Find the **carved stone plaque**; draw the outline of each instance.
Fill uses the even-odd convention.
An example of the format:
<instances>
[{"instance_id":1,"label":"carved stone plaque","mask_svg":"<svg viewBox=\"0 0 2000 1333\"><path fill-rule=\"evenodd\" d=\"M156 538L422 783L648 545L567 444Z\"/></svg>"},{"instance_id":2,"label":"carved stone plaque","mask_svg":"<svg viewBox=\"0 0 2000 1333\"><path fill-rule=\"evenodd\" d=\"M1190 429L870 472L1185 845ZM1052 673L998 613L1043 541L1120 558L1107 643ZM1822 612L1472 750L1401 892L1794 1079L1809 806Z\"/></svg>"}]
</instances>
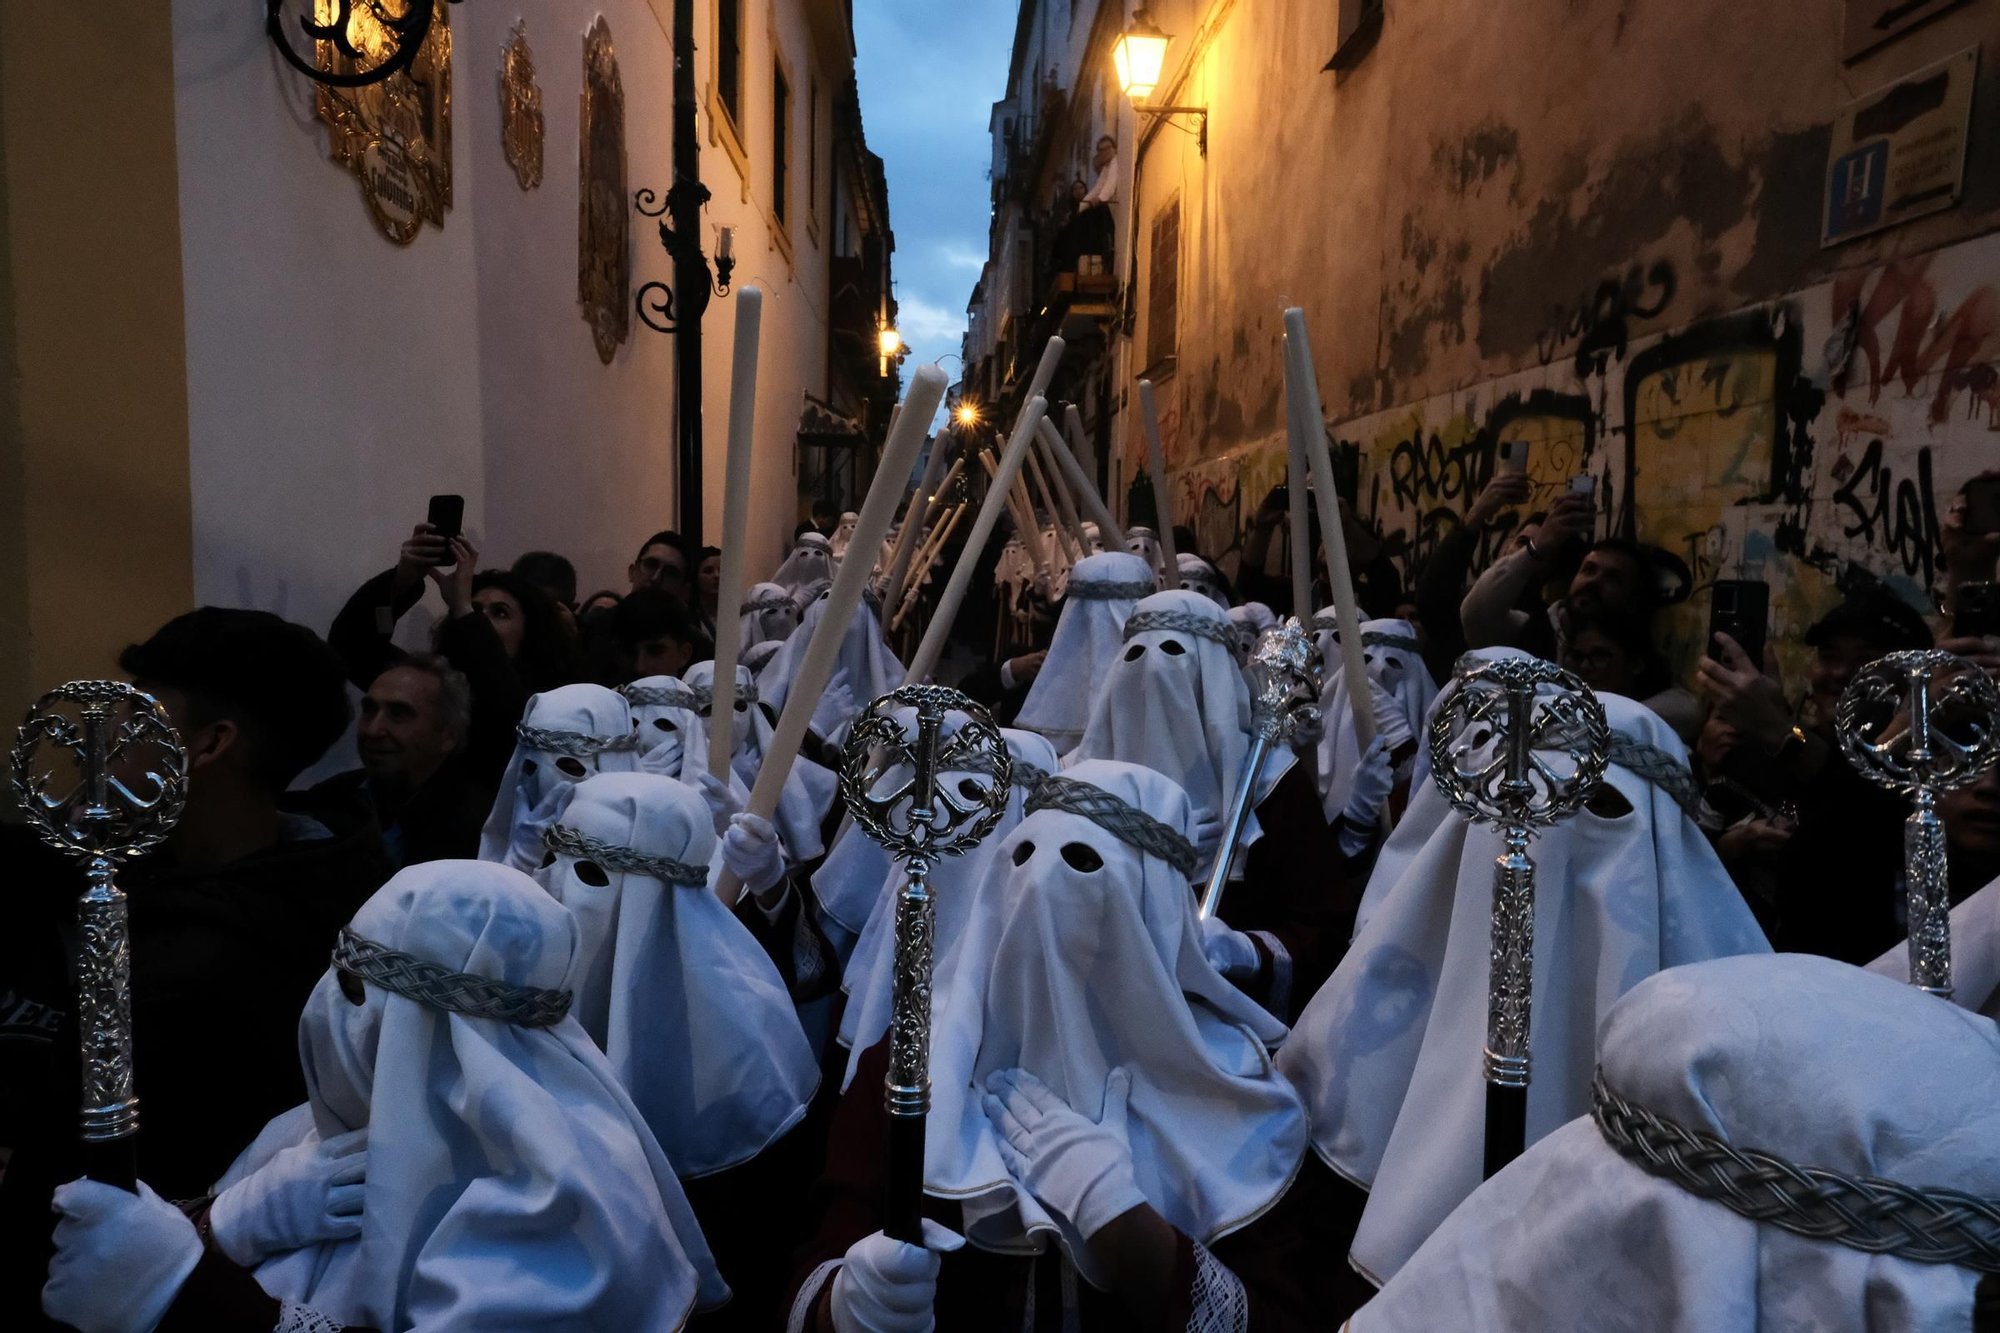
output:
<instances>
[{"instance_id":1,"label":"carved stone plaque","mask_svg":"<svg viewBox=\"0 0 2000 1333\"><path fill-rule=\"evenodd\" d=\"M631 308L629 230L623 91L611 35L601 14L585 35L580 103L580 163L578 299L601 360L608 365L629 334Z\"/></svg>"},{"instance_id":2,"label":"carved stone plaque","mask_svg":"<svg viewBox=\"0 0 2000 1333\"><path fill-rule=\"evenodd\" d=\"M526 38L525 19L517 22L502 53L500 93L503 152L523 191L535 189L542 183L544 126L541 91L537 82L532 53Z\"/></svg>"},{"instance_id":3,"label":"carved stone plaque","mask_svg":"<svg viewBox=\"0 0 2000 1333\"><path fill-rule=\"evenodd\" d=\"M350 89L315 85L316 112L328 128L330 159L357 175L372 219L386 237L397 244L411 244L425 221L442 228L444 212L452 206L451 37L447 0L433 0L435 17L410 68L376 84ZM392 54L398 37L383 24L374 5L347 6L347 36L362 58L350 60L330 40L315 43L319 68L344 74L375 66ZM315 21L333 23L341 14L340 0L314 0Z\"/></svg>"}]
</instances>

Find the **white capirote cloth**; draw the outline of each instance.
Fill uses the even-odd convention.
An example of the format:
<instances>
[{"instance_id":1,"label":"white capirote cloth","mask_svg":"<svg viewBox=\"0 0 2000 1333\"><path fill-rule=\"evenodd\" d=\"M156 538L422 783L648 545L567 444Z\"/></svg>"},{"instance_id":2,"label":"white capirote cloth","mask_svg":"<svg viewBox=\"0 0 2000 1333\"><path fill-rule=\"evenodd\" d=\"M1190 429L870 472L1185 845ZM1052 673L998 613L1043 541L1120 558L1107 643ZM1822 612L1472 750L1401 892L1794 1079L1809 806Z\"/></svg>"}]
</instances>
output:
<instances>
[{"instance_id":1,"label":"white capirote cloth","mask_svg":"<svg viewBox=\"0 0 2000 1333\"><path fill-rule=\"evenodd\" d=\"M858 526L858 512L847 511L840 514L835 531L829 540L830 552L837 561L846 558L853 534Z\"/></svg>"},{"instance_id":2,"label":"white capirote cloth","mask_svg":"<svg viewBox=\"0 0 2000 1333\"><path fill-rule=\"evenodd\" d=\"M1379 1284L1393 1274L1482 1179L1485 1098L1481 1056L1486 1041L1492 877L1505 843L1492 825L1473 825L1428 784L1413 799L1372 874L1351 949L1296 1023L1278 1061L1308 1097L1316 1152L1336 1171L1371 1192L1350 1255L1356 1269ZM1632 808L1612 818L1585 810L1536 836L1528 852L1537 866L1531 1084L1527 1104L1527 1142L1532 1143L1588 1109L1596 1027L1613 1002L1649 975L1686 963L1769 950L1754 918L1701 832L1665 791L1615 763L1604 780ZM1612 728L1685 762L1685 749L1667 725L1642 705L1619 696L1599 695Z\"/></svg>"},{"instance_id":3,"label":"white capirote cloth","mask_svg":"<svg viewBox=\"0 0 2000 1333\"><path fill-rule=\"evenodd\" d=\"M1156 583L1164 581L1165 568L1164 549L1154 529L1141 525L1127 527L1127 551L1142 558L1153 571Z\"/></svg>"},{"instance_id":4,"label":"white capirote cloth","mask_svg":"<svg viewBox=\"0 0 2000 1333\"><path fill-rule=\"evenodd\" d=\"M1991 1018L2000 1019L2000 879L1971 894L1951 912L1953 1003ZM1899 944L1868 965L1868 970L1907 984L1911 975L1906 941Z\"/></svg>"},{"instance_id":5,"label":"white capirote cloth","mask_svg":"<svg viewBox=\"0 0 2000 1333\"><path fill-rule=\"evenodd\" d=\"M885 642L875 608L864 598L858 602L846 626L832 672L813 717L812 729L827 741L838 744L855 716L875 699L901 685L906 671ZM760 699L781 714L789 692L829 603L823 595L806 608L799 626L757 677Z\"/></svg>"},{"instance_id":6,"label":"white capirote cloth","mask_svg":"<svg viewBox=\"0 0 2000 1333\"><path fill-rule=\"evenodd\" d=\"M1061 754L1074 748L1088 725L1091 701L1101 680L1123 649L1123 627L1137 603L1154 590L1154 574L1141 558L1124 552L1108 552L1085 557L1073 567L1062 607L1044 664L1015 718L1013 725L1045 735Z\"/></svg>"},{"instance_id":7,"label":"white capirote cloth","mask_svg":"<svg viewBox=\"0 0 2000 1333\"><path fill-rule=\"evenodd\" d=\"M996 851L935 992L931 1066L933 1093L926 1152L926 1192L961 1204L969 1241L988 1250L1018 1254L1036 1248L1035 1233L1052 1233L1086 1277L1094 1267L1082 1242L1009 1175L981 1100L989 1074L1017 1067L1033 1074L1078 1112L1094 1120L1102 1117L1106 1076L1120 1066L1131 1075L1128 1134L1137 1184L1150 1204L1179 1231L1204 1244L1252 1222L1281 1198L1303 1161L1309 1131L1298 1092L1274 1069L1268 1052L1285 1028L1216 972L1205 957L1194 898L1182 873L1078 813L1048 808L1028 814ZM1126 764L1090 760L1064 776L1098 788L1187 838L1194 814L1183 792L1160 774Z\"/></svg>"},{"instance_id":8,"label":"white capirote cloth","mask_svg":"<svg viewBox=\"0 0 2000 1333\"><path fill-rule=\"evenodd\" d=\"M1274 611L1263 602L1247 602L1229 609L1229 619L1236 632L1239 655L1247 658L1263 633L1277 627L1279 621Z\"/></svg>"},{"instance_id":9,"label":"white capirote cloth","mask_svg":"<svg viewBox=\"0 0 2000 1333\"><path fill-rule=\"evenodd\" d=\"M1423 660L1415 626L1401 619L1379 619L1362 622L1363 647L1372 715L1392 754L1413 742L1423 743L1425 718L1438 691ZM1336 630L1323 629L1318 633L1323 671L1322 712L1324 723L1319 749L1319 781L1324 811L1329 822L1340 815L1351 793L1361 754L1351 694ZM1323 612L1316 622L1330 619L1330 612Z\"/></svg>"},{"instance_id":10,"label":"white capirote cloth","mask_svg":"<svg viewBox=\"0 0 2000 1333\"><path fill-rule=\"evenodd\" d=\"M1233 653L1233 630L1224 610L1197 592L1175 590L1153 594L1138 604L1126 626L1126 646L1099 683L1084 737L1064 762L1106 758L1149 767L1175 780L1196 807L1203 875L1225 820L1251 744L1251 705L1248 685ZM1268 754L1237 846L1248 847L1263 835L1254 809L1295 761L1290 747L1278 746ZM1194 629L1165 626L1139 628L1150 615L1165 616Z\"/></svg>"},{"instance_id":11,"label":"white capirote cloth","mask_svg":"<svg viewBox=\"0 0 2000 1333\"><path fill-rule=\"evenodd\" d=\"M1226 614L1234 607L1230 595L1214 566L1201 556L1191 552L1180 552L1176 558L1182 588L1200 593L1216 603Z\"/></svg>"},{"instance_id":12,"label":"white capirote cloth","mask_svg":"<svg viewBox=\"0 0 2000 1333\"><path fill-rule=\"evenodd\" d=\"M835 571L835 563L829 539L813 530L799 535L793 547L770 580L795 595L801 590L817 582L831 581Z\"/></svg>"},{"instance_id":13,"label":"white capirote cloth","mask_svg":"<svg viewBox=\"0 0 2000 1333\"><path fill-rule=\"evenodd\" d=\"M887 1031L893 1006L896 902L907 878L900 865L889 862L878 845L857 830L849 836L865 841L879 857L875 898L848 962L843 987L848 995L837 1040L850 1051L842 1091L851 1084L861 1054ZM989 835L964 856L939 858L928 878L937 905L932 945L935 960L947 958L970 913L970 904L1001 843L1020 821L1029 792L1058 765L1054 749L1044 737L1016 729L1002 729L1013 767L1006 811ZM942 773L945 785L979 780L969 773Z\"/></svg>"},{"instance_id":14,"label":"white capirote cloth","mask_svg":"<svg viewBox=\"0 0 2000 1333\"><path fill-rule=\"evenodd\" d=\"M638 736L627 700L616 692L590 683L569 684L528 698L519 727L543 733L559 748L551 749L519 739L507 766L481 835L478 859L504 864L524 872L533 870L544 857L540 836L569 787L593 773L637 771L648 742Z\"/></svg>"},{"instance_id":15,"label":"white capirote cloth","mask_svg":"<svg viewBox=\"0 0 2000 1333\"><path fill-rule=\"evenodd\" d=\"M719 846L707 804L696 790L670 777L643 773L601 775L577 784L556 826L621 851L613 859L650 860L622 869L558 833L555 861L537 871L536 879L576 916L582 934L573 1014L603 1051L681 1177L707 1175L747 1161L798 1123L819 1083L819 1070L784 983L761 944L708 887Z\"/></svg>"},{"instance_id":16,"label":"white capirote cloth","mask_svg":"<svg viewBox=\"0 0 2000 1333\"><path fill-rule=\"evenodd\" d=\"M286 1144L367 1128L370 1160L360 1237L277 1255L255 1272L265 1291L338 1320L396 1333L475 1329L670 1330L729 1296L668 1159L606 1060L573 1015L541 1028L446 1011L367 982L357 1005L330 969L310 995L299 1024L309 1115L279 1116L224 1179L241 1178ZM438 966L519 987L566 991L576 984L581 961L579 927L571 913L520 872L485 862L441 861L404 869L360 908L351 928L366 939Z\"/></svg>"},{"instance_id":17,"label":"white capirote cloth","mask_svg":"<svg viewBox=\"0 0 2000 1333\"><path fill-rule=\"evenodd\" d=\"M772 818L789 857L798 862L817 858L826 850L821 828L839 788L837 774L802 753L794 757ZM754 787L774 738L774 710L760 699L751 700L758 687L748 668L739 664L732 720L733 744L731 763L733 778L747 790ZM696 720L698 730L693 767L686 769L685 781L708 770L710 730L714 724L709 706L705 705ZM715 664L712 660L691 665L683 677L690 687L708 696L712 695Z\"/></svg>"},{"instance_id":18,"label":"white capirote cloth","mask_svg":"<svg viewBox=\"0 0 2000 1333\"><path fill-rule=\"evenodd\" d=\"M1826 1333L1962 1333L1970 1328L1977 1273L1967 1268L1870 1253L1756 1222L1629 1161L1587 1116L1563 1125L1471 1195L1352 1322L1353 1333L1506 1333L1528 1329L1696 1333L1742 1330ZM1598 1034L1598 1060L1612 1092L1694 1132L1845 1176L2000 1199L2000 1032L1993 1023L1909 988L1823 957L1782 955L1727 959L1678 968L1644 981L1610 1009Z\"/></svg>"},{"instance_id":19,"label":"white capirote cloth","mask_svg":"<svg viewBox=\"0 0 2000 1333\"><path fill-rule=\"evenodd\" d=\"M797 627L799 614L788 589L775 582L753 584L741 604L739 652L746 653L754 646L762 642L785 639Z\"/></svg>"}]
</instances>

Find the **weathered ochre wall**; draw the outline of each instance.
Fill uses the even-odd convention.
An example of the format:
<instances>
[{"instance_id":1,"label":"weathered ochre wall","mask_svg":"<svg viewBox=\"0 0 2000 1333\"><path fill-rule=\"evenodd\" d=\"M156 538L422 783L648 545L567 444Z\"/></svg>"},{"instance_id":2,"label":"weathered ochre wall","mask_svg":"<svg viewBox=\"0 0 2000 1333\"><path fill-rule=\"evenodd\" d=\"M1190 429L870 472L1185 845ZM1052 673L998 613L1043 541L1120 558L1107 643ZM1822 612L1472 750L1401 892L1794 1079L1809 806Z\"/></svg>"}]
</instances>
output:
<instances>
[{"instance_id":1,"label":"weathered ochre wall","mask_svg":"<svg viewBox=\"0 0 2000 1333\"><path fill-rule=\"evenodd\" d=\"M1381 519L1406 569L1451 525L1491 469L1493 443L1508 433L1550 438L1534 469L1551 489L1584 468L1604 479L1602 529L1630 531L1687 557L1701 582L1761 558L1787 625L1817 613L1850 560L1921 602L1940 576L1936 523L1962 477L2000 462L2000 242L1975 240L2000 226L2000 0L1975 0L1848 67L1840 64L1841 0L1751 6L1717 0L1537 0L1482 6L1391 0L1377 47L1344 76L1319 71L1333 47L1333 5L1182 0L1166 19L1182 75L1160 98L1210 107L1208 156L1172 130L1154 135L1139 173L1139 274L1148 273L1147 221L1172 193L1183 201L1177 370L1163 387L1175 506L1221 552L1283 466L1278 316L1286 303L1307 308L1329 421L1360 481L1362 510ZM1955 51L1983 43L1963 200L1952 210L1834 249L1820 248L1820 205L1831 123L1843 104ZM1829 364L1826 342L1858 298L1862 337L1852 364ZM1141 285L1135 343L1144 347L1150 309Z\"/></svg>"}]
</instances>

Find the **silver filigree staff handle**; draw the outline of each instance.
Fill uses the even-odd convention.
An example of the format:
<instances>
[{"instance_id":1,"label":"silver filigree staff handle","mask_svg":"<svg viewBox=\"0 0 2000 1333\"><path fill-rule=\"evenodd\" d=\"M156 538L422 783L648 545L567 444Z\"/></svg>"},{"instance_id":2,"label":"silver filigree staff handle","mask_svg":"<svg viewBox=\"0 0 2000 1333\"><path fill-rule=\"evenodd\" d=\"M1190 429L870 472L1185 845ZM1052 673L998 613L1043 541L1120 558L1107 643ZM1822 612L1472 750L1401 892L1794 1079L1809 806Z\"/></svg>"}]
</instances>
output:
<instances>
[{"instance_id":1,"label":"silver filigree staff handle","mask_svg":"<svg viewBox=\"0 0 2000 1333\"><path fill-rule=\"evenodd\" d=\"M1216 915L1242 829L1255 800L1257 781L1268 753L1280 743L1289 743L1303 722L1317 714L1320 691L1321 661L1313 640L1296 616L1287 618L1281 625L1261 634L1244 669L1251 687L1253 740L1242 767L1210 875L1198 909L1203 919Z\"/></svg>"},{"instance_id":2,"label":"silver filigree staff handle","mask_svg":"<svg viewBox=\"0 0 2000 1333\"><path fill-rule=\"evenodd\" d=\"M957 690L931 685L906 685L872 701L852 726L843 754L839 784L848 811L860 829L903 863L908 879L896 901L889 1061L885 1084L889 1131L883 1232L892 1238L920 1246L925 1127L930 1097L929 1060L935 902L927 878L938 857L964 855L991 833L1007 808L1012 769L1004 737L985 709ZM948 737L941 734L948 712L963 714L961 725ZM947 789L937 779L944 772L970 774ZM914 731L906 729L904 709L914 710ZM892 775L906 775L886 789L879 784Z\"/></svg>"},{"instance_id":3,"label":"silver filigree staff handle","mask_svg":"<svg viewBox=\"0 0 2000 1333\"><path fill-rule=\"evenodd\" d=\"M45 842L83 862L86 884L78 906L78 1016L82 1070L81 1129L90 1177L131 1190L135 1188L138 1102L133 1083L127 902L115 879L117 866L158 846L180 817L185 802L187 754L164 709L149 695L118 681L75 681L42 695L21 725L10 757L16 800Z\"/></svg>"},{"instance_id":4,"label":"silver filigree staff handle","mask_svg":"<svg viewBox=\"0 0 2000 1333\"><path fill-rule=\"evenodd\" d=\"M1527 657L1482 661L1467 657L1459 662L1449 694L1441 700L1428 732L1435 782L1452 806L1473 822L1496 824L1507 848L1495 861L1490 934L1488 1022L1483 1071L1487 1086L1484 1169L1488 1179L1524 1151L1526 1129L1526 1099L1531 1077L1530 1043L1533 988L1535 865L1527 853L1534 831L1571 817L1587 802L1604 774L1611 735L1602 704L1579 678L1546 661Z\"/></svg>"},{"instance_id":5,"label":"silver filigree staff handle","mask_svg":"<svg viewBox=\"0 0 2000 1333\"><path fill-rule=\"evenodd\" d=\"M1948 1000L1953 993L1946 834L1935 810L1936 795L1975 783L2000 757L1994 734L2000 729L2000 689L1975 665L1946 651L1926 650L1894 652L1862 668L1843 694L1836 713L1836 729L1845 755L1862 777L1910 798L1914 808L1904 827L1910 981L1920 989Z\"/></svg>"}]
</instances>

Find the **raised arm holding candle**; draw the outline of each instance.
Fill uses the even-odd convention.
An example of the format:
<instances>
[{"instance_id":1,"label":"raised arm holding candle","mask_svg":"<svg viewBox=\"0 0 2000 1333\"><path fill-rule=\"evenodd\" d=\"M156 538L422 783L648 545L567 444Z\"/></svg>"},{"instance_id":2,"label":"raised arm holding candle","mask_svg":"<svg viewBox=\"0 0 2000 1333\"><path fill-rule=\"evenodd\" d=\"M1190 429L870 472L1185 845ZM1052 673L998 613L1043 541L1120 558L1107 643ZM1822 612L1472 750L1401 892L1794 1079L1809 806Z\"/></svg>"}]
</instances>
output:
<instances>
[{"instance_id":1,"label":"raised arm holding candle","mask_svg":"<svg viewBox=\"0 0 2000 1333\"><path fill-rule=\"evenodd\" d=\"M1148 469L1155 500L1158 537L1164 561L1164 590L1179 589L1178 557L1173 538L1173 527L1154 389L1150 380L1142 379L1139 383L1139 393L1148 453Z\"/></svg>"},{"instance_id":2,"label":"raised arm holding candle","mask_svg":"<svg viewBox=\"0 0 2000 1333\"><path fill-rule=\"evenodd\" d=\"M720 580L716 621L715 666L710 713L709 772L727 782L734 745L733 715L740 648L740 598L744 580L762 293L756 285L738 289L729 417Z\"/></svg>"},{"instance_id":3,"label":"raised arm holding candle","mask_svg":"<svg viewBox=\"0 0 2000 1333\"><path fill-rule=\"evenodd\" d=\"M1018 473L1047 407L1044 398L1031 398L996 469L994 484L990 487L925 635L909 667L905 683L922 683L936 664L979 559L996 524L1000 506Z\"/></svg>"},{"instance_id":4,"label":"raised arm holding candle","mask_svg":"<svg viewBox=\"0 0 2000 1333\"><path fill-rule=\"evenodd\" d=\"M1058 459L1093 521L1099 526L1101 543L1106 551L1123 551L1127 545L1125 535L1079 460L1082 436L1081 422L1075 405L1067 407L1066 415L1072 439L1079 442L1073 449L1070 442L1058 439Z\"/></svg>"},{"instance_id":5,"label":"raised arm holding candle","mask_svg":"<svg viewBox=\"0 0 2000 1333\"><path fill-rule=\"evenodd\" d=\"M827 604L790 689L748 803L748 812L767 819L773 814L813 713L825 689L848 626L873 571L868 561L844 561L827 594ZM891 431L871 487L861 509L851 543L856 550L879 549L905 483L945 389L945 374L934 365L923 365L914 372L896 428ZM733 907L742 887L736 875L726 872L717 880L716 891L724 903Z\"/></svg>"},{"instance_id":6,"label":"raised arm holding candle","mask_svg":"<svg viewBox=\"0 0 2000 1333\"><path fill-rule=\"evenodd\" d=\"M1338 505L1321 404L1303 310L1294 306L1285 312L1286 335L1284 343L1287 394L1300 429L1319 517L1346 677L1351 683L1367 680L1359 614ZM1357 685L1349 690L1359 748L1364 754L1378 732L1368 690Z\"/></svg>"}]
</instances>

